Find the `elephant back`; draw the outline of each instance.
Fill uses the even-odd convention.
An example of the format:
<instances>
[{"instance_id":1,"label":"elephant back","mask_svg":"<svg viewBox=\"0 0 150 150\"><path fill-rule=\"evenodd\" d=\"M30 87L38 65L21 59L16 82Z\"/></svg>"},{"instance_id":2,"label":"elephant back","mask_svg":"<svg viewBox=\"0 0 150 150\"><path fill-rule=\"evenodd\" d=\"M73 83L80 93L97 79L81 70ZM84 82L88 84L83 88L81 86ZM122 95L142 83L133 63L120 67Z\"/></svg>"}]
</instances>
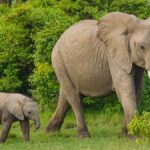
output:
<instances>
[{"instance_id":1,"label":"elephant back","mask_svg":"<svg viewBox=\"0 0 150 150\"><path fill-rule=\"evenodd\" d=\"M6 102L7 98L10 94L11 93L8 93L0 92L0 110L2 110Z\"/></svg>"},{"instance_id":2,"label":"elephant back","mask_svg":"<svg viewBox=\"0 0 150 150\"><path fill-rule=\"evenodd\" d=\"M16 101L23 105L25 101L29 99L29 100L31 99L26 96L22 94L18 93L14 93L10 94L7 98L6 100L9 104L12 100L13 101L15 102Z\"/></svg>"}]
</instances>

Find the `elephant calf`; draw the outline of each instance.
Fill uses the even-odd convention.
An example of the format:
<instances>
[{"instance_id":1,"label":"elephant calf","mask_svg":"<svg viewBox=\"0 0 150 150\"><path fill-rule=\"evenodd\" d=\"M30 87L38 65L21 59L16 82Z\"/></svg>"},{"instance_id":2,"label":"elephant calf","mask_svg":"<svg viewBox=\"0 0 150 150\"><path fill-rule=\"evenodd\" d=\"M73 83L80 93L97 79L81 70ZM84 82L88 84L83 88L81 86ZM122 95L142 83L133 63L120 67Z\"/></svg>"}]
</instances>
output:
<instances>
[{"instance_id":1,"label":"elephant calf","mask_svg":"<svg viewBox=\"0 0 150 150\"><path fill-rule=\"evenodd\" d=\"M30 128L29 119L35 121L35 126L37 130L40 126L40 119L38 111L38 107L36 103L30 98L21 94L17 93L4 93L0 92L0 124L4 125L3 126L2 132L0 140L0 143L2 143L6 141L9 132L13 122L19 121L22 131L24 140L27 141L29 140L29 132Z\"/></svg>"}]
</instances>

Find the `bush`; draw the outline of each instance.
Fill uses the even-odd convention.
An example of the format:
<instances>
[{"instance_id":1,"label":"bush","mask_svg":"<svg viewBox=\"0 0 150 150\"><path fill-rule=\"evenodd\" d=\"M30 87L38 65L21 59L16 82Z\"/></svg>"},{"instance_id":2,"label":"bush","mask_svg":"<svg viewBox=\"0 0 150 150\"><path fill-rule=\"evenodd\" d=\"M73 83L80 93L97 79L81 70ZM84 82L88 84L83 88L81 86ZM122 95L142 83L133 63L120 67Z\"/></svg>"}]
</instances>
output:
<instances>
[{"instance_id":1,"label":"bush","mask_svg":"<svg viewBox=\"0 0 150 150\"><path fill-rule=\"evenodd\" d=\"M44 14L43 17L45 24L45 26L38 32L34 36L35 46L36 50L34 55L34 59L35 63L38 62L51 62L50 60L51 52L56 42L60 36L64 31L67 28L79 19L77 16L71 17L66 15L62 10L58 9L51 8L47 8L43 13ZM44 17L47 13L48 15Z\"/></svg>"},{"instance_id":2,"label":"bush","mask_svg":"<svg viewBox=\"0 0 150 150\"><path fill-rule=\"evenodd\" d=\"M123 111L122 107L118 99L117 98L116 94L111 94L111 95L104 97L97 97L95 98L87 97L83 99L84 107L86 108L85 110L89 111L89 109L92 109L92 113L94 111L98 112L97 111L105 113L103 114L108 114L110 115L114 113L122 113Z\"/></svg>"},{"instance_id":3,"label":"bush","mask_svg":"<svg viewBox=\"0 0 150 150\"><path fill-rule=\"evenodd\" d=\"M137 16L137 17L144 18L142 19L149 17L150 15L150 10L149 12L150 6L150 4L148 0L121 0L123 1L117 0L113 0L115 1L111 1L109 7L109 11L119 11L124 12L129 14L133 14Z\"/></svg>"},{"instance_id":4,"label":"bush","mask_svg":"<svg viewBox=\"0 0 150 150\"><path fill-rule=\"evenodd\" d=\"M146 139L146 137L149 141L150 143L150 112L143 112L143 113L140 117L138 113L135 113L135 115L131 122L128 124L129 134L136 136L141 140Z\"/></svg>"},{"instance_id":5,"label":"bush","mask_svg":"<svg viewBox=\"0 0 150 150\"><path fill-rule=\"evenodd\" d=\"M144 77L144 83L142 92L141 101L141 105L140 110L142 113L143 110L149 112L150 112L150 80L147 74L145 74Z\"/></svg>"},{"instance_id":6,"label":"bush","mask_svg":"<svg viewBox=\"0 0 150 150\"><path fill-rule=\"evenodd\" d=\"M24 90L22 88L23 84L25 86L26 79L26 75L31 71L30 68L32 69L32 62L31 55L29 55L30 51L30 49L28 46L30 42L28 39L28 32L29 31L25 30L18 25L14 24L9 24L6 22L2 22L4 23L0 24L0 67L1 71L0 76L0 90L3 91L7 91L11 92Z\"/></svg>"},{"instance_id":7,"label":"bush","mask_svg":"<svg viewBox=\"0 0 150 150\"><path fill-rule=\"evenodd\" d=\"M44 110L48 108L55 100L58 94L58 91L59 87L58 83L55 78L53 69L52 69L51 65L45 62L46 63L37 63L33 73L32 76L30 76L29 80L32 86L31 92L34 100L37 100L39 102L41 110Z\"/></svg>"}]
</instances>

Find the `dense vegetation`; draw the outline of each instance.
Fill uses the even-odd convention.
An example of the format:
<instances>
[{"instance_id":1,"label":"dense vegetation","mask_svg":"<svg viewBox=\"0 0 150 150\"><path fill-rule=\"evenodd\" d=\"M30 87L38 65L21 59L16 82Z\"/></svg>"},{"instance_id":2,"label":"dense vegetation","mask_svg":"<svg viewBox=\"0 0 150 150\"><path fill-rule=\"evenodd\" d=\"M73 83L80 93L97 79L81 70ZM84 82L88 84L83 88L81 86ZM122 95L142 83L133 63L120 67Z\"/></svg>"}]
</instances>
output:
<instances>
[{"instance_id":1,"label":"dense vegetation","mask_svg":"<svg viewBox=\"0 0 150 150\"><path fill-rule=\"evenodd\" d=\"M48 105L56 101L58 94L59 84L58 84L53 70L51 65L51 61L50 57L53 47L60 36L64 31L68 27L79 20L84 19L100 19L104 15L109 12L114 11L120 11L128 13L133 14L141 18L146 18L150 16L150 2L147 0L84 0L42 0L29 0L24 3L18 1L12 0L12 4L9 8L7 4L1 4L0 7L0 91L11 92L20 92L25 94L30 95L39 102L41 109L46 109ZM148 101L150 85L146 76L145 80L146 80L144 88L143 97L144 101L142 107L147 110L150 108L146 107L150 102ZM121 108L117 101L113 102L112 100L117 99L114 95L113 97L105 98L103 99L109 99L107 105L113 105L115 110ZM88 98L85 100L87 108L89 103L98 103L98 99L92 99ZM98 105L96 105L98 109L104 106L104 102L100 101ZM93 104L94 108L96 106Z\"/></svg>"},{"instance_id":2,"label":"dense vegetation","mask_svg":"<svg viewBox=\"0 0 150 150\"><path fill-rule=\"evenodd\" d=\"M131 122L128 124L128 128L129 130L131 135L135 135L139 137L140 138L136 140L139 140L141 142L145 140L148 140L150 143L150 118L149 120L150 116L150 113L148 112L143 112L142 116L138 116L140 115L137 113L135 113L135 115Z\"/></svg>"}]
</instances>

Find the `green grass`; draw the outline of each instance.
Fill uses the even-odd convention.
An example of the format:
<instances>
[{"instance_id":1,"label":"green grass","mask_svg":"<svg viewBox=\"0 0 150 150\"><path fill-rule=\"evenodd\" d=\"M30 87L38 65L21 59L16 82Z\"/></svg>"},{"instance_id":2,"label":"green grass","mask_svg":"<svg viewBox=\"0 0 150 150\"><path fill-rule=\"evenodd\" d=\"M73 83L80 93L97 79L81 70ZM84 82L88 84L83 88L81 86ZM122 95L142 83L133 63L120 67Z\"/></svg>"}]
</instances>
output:
<instances>
[{"instance_id":1,"label":"green grass","mask_svg":"<svg viewBox=\"0 0 150 150\"><path fill-rule=\"evenodd\" d=\"M49 120L49 117L53 114L50 112L46 112L41 114L41 126L40 130L36 130L34 129L34 125L35 124L31 123L32 128L31 129L31 138L30 142L25 143L22 138L21 130L20 130L18 122L14 124L8 139L7 139L6 143L0 145L0 150L149 150L150 148L149 144L146 142L142 142L144 143L140 144L133 140L130 140L126 138L119 138L119 134L121 130L122 115L121 115L117 113L106 115L104 113L89 111L91 112L86 112L85 115L88 126L90 132L92 137L87 139L83 139L79 138L76 137L76 126L74 117L71 112L67 116L60 132L56 133L46 134L44 130Z\"/></svg>"}]
</instances>

